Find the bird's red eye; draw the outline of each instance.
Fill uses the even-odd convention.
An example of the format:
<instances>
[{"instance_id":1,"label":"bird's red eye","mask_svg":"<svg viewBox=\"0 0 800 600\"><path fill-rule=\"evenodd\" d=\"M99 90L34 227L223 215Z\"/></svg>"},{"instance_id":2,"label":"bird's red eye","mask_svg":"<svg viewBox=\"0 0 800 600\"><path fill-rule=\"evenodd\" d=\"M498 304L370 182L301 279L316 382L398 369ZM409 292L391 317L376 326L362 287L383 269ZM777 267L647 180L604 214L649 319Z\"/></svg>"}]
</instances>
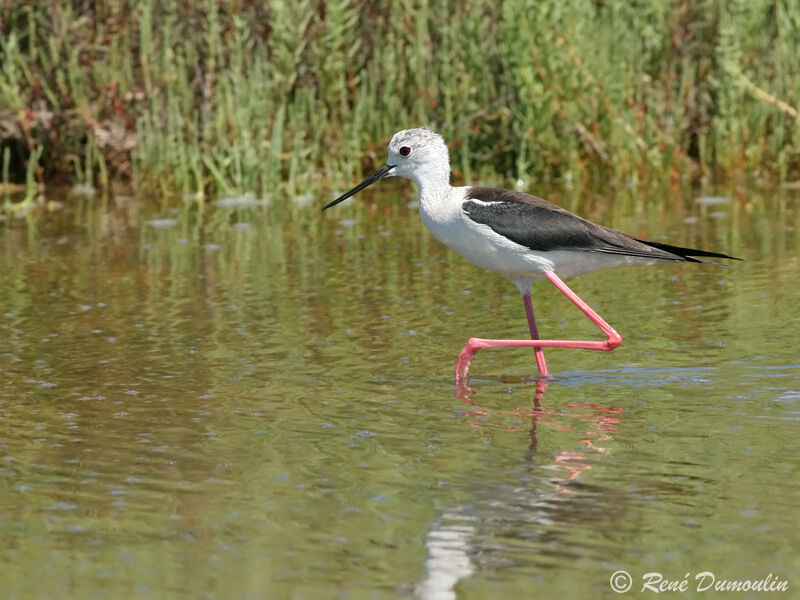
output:
<instances>
[{"instance_id":1,"label":"bird's red eye","mask_svg":"<svg viewBox=\"0 0 800 600\"><path fill-rule=\"evenodd\" d=\"M399 150L400 155L404 157L408 157L411 152L411 148L407 146L402 146Z\"/></svg>"}]
</instances>

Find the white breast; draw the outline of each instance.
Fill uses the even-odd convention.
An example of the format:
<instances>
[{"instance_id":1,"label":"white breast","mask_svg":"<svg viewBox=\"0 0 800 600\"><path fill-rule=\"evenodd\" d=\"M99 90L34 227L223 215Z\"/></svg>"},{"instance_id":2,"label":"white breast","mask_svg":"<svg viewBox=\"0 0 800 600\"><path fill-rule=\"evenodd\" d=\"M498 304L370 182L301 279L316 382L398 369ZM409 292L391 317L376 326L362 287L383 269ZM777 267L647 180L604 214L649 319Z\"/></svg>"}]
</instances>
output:
<instances>
[{"instance_id":1,"label":"white breast","mask_svg":"<svg viewBox=\"0 0 800 600\"><path fill-rule=\"evenodd\" d=\"M542 253L536 253L497 234L488 226L476 223L467 217L462 208L469 187L449 188L446 194L438 195L420 194L420 214L423 222L433 236L477 266L500 274L514 280L521 278L535 279L543 277L543 272L554 268L553 263Z\"/></svg>"}]
</instances>

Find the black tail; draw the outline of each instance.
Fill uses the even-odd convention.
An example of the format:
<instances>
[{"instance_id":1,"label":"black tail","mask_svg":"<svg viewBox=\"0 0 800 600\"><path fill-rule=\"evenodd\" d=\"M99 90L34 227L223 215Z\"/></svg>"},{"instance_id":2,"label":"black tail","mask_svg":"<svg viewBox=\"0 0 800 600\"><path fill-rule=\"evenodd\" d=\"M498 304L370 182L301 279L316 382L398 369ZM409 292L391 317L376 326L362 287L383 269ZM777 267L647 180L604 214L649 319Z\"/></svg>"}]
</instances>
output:
<instances>
[{"instance_id":1,"label":"black tail","mask_svg":"<svg viewBox=\"0 0 800 600\"><path fill-rule=\"evenodd\" d=\"M712 264L720 266L726 266L715 262L701 259L694 257L709 257L736 260L744 260L739 258L730 256L725 254L675 246L672 245L635 238L640 242L650 246L670 253L680 257L689 262Z\"/></svg>"}]
</instances>

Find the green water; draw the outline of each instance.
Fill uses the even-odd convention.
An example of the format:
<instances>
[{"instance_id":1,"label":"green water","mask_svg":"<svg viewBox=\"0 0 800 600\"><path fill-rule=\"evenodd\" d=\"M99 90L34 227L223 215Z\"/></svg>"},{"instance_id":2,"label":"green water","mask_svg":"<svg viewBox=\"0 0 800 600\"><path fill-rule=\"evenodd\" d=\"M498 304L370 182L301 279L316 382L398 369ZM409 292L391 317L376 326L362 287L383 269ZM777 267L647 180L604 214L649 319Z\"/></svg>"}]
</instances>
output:
<instances>
[{"instance_id":1,"label":"green water","mask_svg":"<svg viewBox=\"0 0 800 600\"><path fill-rule=\"evenodd\" d=\"M85 203L34 219L0 223L0 586L4 598L493 598L619 597L608 586L613 571L628 570L638 590L643 573L656 571L673 580L709 570L719 578L788 580L788 598L800 590L798 443L800 411L800 194L735 189L731 203L707 206L681 194L622 194L610 199L586 194L550 198L588 217L641 236L728 252L746 259L737 269L676 265L607 271L571 280L572 285L625 339L614 353L551 349L546 356L555 377L537 401L534 353L521 348L479 352L471 368L470 393L454 388L455 356L469 336L526 337L523 306L512 283L468 265L426 234L409 196L364 196L355 204L320 214L317 207L158 212L152 205ZM534 286L534 302L542 336L601 339L591 323L549 284Z\"/></svg>"}]
</instances>

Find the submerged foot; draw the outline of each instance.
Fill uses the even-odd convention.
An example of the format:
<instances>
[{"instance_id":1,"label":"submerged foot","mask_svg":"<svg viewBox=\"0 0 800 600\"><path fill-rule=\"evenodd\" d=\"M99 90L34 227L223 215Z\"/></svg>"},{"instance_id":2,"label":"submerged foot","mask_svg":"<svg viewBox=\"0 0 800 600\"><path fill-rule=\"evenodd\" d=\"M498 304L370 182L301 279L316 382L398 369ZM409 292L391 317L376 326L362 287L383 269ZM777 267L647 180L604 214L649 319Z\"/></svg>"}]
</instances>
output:
<instances>
[{"instance_id":1,"label":"submerged foot","mask_svg":"<svg viewBox=\"0 0 800 600\"><path fill-rule=\"evenodd\" d=\"M533 345L532 340L494 340L479 338L470 338L462 349L459 354L455 372L455 378L457 386L466 382L471 363L479 349L498 347L517 347L522 346L529 347ZM551 376L545 365L539 365L537 360L540 378L550 378Z\"/></svg>"},{"instance_id":2,"label":"submerged foot","mask_svg":"<svg viewBox=\"0 0 800 600\"><path fill-rule=\"evenodd\" d=\"M459 354L455 372L455 376L456 384L459 385L466 383L468 372L472 361L479 347L481 347L476 344L477 338L470 338Z\"/></svg>"}]
</instances>

